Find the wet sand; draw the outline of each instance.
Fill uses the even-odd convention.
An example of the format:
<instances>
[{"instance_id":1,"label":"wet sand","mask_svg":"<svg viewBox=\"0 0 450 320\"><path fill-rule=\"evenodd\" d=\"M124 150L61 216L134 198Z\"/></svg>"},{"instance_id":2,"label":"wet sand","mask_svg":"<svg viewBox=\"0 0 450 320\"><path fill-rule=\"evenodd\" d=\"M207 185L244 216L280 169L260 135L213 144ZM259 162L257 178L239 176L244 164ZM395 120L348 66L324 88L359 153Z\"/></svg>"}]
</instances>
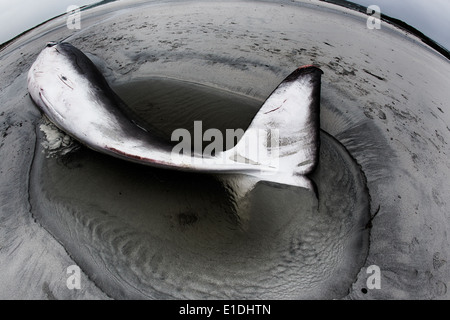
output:
<instances>
[{"instance_id":1,"label":"wet sand","mask_svg":"<svg viewBox=\"0 0 450 320\"><path fill-rule=\"evenodd\" d=\"M21 37L0 52L1 157L0 264L0 298L76 299L193 297L202 298L292 298L419 299L448 298L447 284L449 277L448 202L445 196L450 193L448 142L450 135L449 100L450 67L448 61L415 38L386 24L379 30L366 30L366 16L346 9L318 2L275 3L229 2L211 4L181 1L176 3L129 4L113 3L83 12L82 29L76 32L66 29L64 18L55 19ZM41 143L45 140L39 126L43 119L26 91L26 72L47 41L69 37L68 41L91 55L118 92L128 84L158 77L182 80L253 101L238 120L244 123L258 101L262 102L283 78L299 65L315 63L323 69L321 112L322 145L320 166L314 177L320 192L319 204L305 191L288 189L262 183L250 195L250 219L244 227L230 208L225 191L213 177L155 170L108 158L82 148L68 157L46 158ZM75 263L83 269L81 290L68 290L66 268ZM377 264L381 270L381 289L367 290L366 267Z\"/></svg>"},{"instance_id":2,"label":"wet sand","mask_svg":"<svg viewBox=\"0 0 450 320\"><path fill-rule=\"evenodd\" d=\"M235 299L259 298L280 299L343 297L365 260L368 248L369 197L364 177L358 166L343 147L326 133L322 133L321 153L319 166L312 178L317 186L320 197L318 203L314 192L304 189L260 182L247 198L248 205L235 213L225 188L215 176L203 174L190 174L144 167L111 158L83 148L64 156L53 154L51 158L41 145L36 151L30 180L32 212L36 219L60 241L73 258L101 289L113 298L184 298L193 299L222 298ZM169 123L176 122L183 128L191 125L190 117L192 109L203 110L195 119L210 123L216 119L213 101L221 101L220 109L233 109L233 106L244 105L248 98L232 96L216 90L195 90L196 86L178 82L165 80L163 85L155 83L153 87L166 99L162 102L149 95L151 100L165 110ZM185 92L188 96L182 109L174 102L183 96L183 90L186 86L192 89ZM251 118L255 110L241 108L242 119ZM223 123L230 121L224 114L234 117L236 113L222 112ZM177 98L171 98L173 90L178 92ZM46 140L39 129L39 140ZM142 93L135 98L142 103ZM242 183L251 177L241 176Z\"/></svg>"}]
</instances>

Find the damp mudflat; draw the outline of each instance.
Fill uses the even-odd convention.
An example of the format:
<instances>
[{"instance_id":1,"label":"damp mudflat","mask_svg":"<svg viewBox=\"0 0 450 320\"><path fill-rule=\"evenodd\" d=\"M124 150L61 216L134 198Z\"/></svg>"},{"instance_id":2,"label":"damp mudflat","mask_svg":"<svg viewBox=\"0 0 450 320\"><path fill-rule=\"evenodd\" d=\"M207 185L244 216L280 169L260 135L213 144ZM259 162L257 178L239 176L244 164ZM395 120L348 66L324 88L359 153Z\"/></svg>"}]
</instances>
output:
<instances>
[{"instance_id":1,"label":"damp mudflat","mask_svg":"<svg viewBox=\"0 0 450 320\"><path fill-rule=\"evenodd\" d=\"M215 176L156 169L111 158L82 147L65 155L49 154L41 145L47 136L39 130L31 177L31 200L33 216L62 244L85 273L108 295L115 298L185 298L194 299L217 298L237 299L256 298L278 299L315 298L339 298L345 296L364 262L368 251L369 198L363 174L343 146L325 132L321 134L320 164L312 178L317 185L319 200L313 192L305 189L261 182L249 195L247 212L234 212L227 192ZM206 86L167 79L152 79L130 83L115 89L131 107L159 130L167 133L176 128L189 128L194 120L204 120L204 127L235 128L246 127L260 105L260 101Z\"/></svg>"},{"instance_id":2,"label":"damp mudflat","mask_svg":"<svg viewBox=\"0 0 450 320\"><path fill-rule=\"evenodd\" d=\"M410 34L382 21L381 30L367 30L367 15L319 1L239 1L199 2L191 0L163 1L119 1L82 11L82 29L68 30L65 15L33 29L0 49L0 299L102 299L126 297L241 297L384 299L449 299L447 287L450 276L449 208L450 180L450 135L449 98L450 66L448 60ZM161 170L134 165L81 148L62 157L61 151L77 147L46 123L27 93L26 74L46 42L65 39L91 57L117 93L167 136L173 126L190 126L195 117L204 121L204 128L224 125L233 128L246 125L266 97L289 74L301 65L316 64L323 70L321 97L321 157L318 169L311 177L320 192L318 201L305 190L261 182L248 197L248 212L233 212L218 177ZM68 266L81 266L81 289L67 289ZM380 267L381 290L367 287L369 266ZM180 112L177 92L193 91L184 107L191 111ZM368 202L365 184L370 194L370 220L364 208ZM46 134L62 139L55 144L47 144ZM148 90L146 82L159 89ZM366 243L370 227L370 249ZM48 150L60 144L65 148Z\"/></svg>"}]
</instances>

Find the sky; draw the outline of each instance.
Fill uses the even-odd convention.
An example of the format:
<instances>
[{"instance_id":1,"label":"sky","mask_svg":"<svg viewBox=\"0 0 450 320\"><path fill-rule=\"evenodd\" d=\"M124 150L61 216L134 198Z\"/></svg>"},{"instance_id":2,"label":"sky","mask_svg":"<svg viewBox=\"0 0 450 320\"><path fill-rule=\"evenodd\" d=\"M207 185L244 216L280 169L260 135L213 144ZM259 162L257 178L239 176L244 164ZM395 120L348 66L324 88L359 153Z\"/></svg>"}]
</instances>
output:
<instances>
[{"instance_id":1,"label":"sky","mask_svg":"<svg viewBox=\"0 0 450 320\"><path fill-rule=\"evenodd\" d=\"M411 25L438 43L450 50L450 0L353 0L352 2L366 6L373 5L379 5L381 13L402 20Z\"/></svg>"},{"instance_id":2,"label":"sky","mask_svg":"<svg viewBox=\"0 0 450 320\"><path fill-rule=\"evenodd\" d=\"M99 0L0 0L0 44L9 40L21 33L51 18L66 12L67 8L71 5L78 5L80 6L99 2Z\"/></svg>"},{"instance_id":3,"label":"sky","mask_svg":"<svg viewBox=\"0 0 450 320\"><path fill-rule=\"evenodd\" d=\"M450 50L450 0L354 0L351 1L365 6L374 5L378 5L382 13L404 21L414 27L445 47ZM42 22L62 13L66 12L69 5L77 5L81 6L98 2L98 0L0 0L0 44L33 27Z\"/></svg>"}]
</instances>

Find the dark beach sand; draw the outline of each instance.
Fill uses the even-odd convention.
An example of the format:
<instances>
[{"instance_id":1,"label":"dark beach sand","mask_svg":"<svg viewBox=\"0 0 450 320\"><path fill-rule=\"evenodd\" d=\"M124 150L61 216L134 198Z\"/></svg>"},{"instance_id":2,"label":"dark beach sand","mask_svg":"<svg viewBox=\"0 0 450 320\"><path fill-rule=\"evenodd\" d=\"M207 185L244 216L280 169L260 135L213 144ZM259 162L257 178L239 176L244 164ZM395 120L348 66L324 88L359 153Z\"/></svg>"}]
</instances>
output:
<instances>
[{"instance_id":1,"label":"dark beach sand","mask_svg":"<svg viewBox=\"0 0 450 320\"><path fill-rule=\"evenodd\" d=\"M131 4L113 3L83 11L82 30L67 30L63 16L28 32L0 51L0 178L0 298L71 299L144 298L263 298L448 299L450 241L447 234L449 227L450 164L448 160L450 133L449 104L450 62L413 36L383 22L381 30L367 30L365 15L321 2L285 2L275 3L229 2L208 4L191 1L171 3ZM321 127L322 144L320 166L312 178L319 188L319 204L308 191L262 183L249 195L249 212L234 214L222 186L215 177L152 169L112 159L83 148L66 156L49 157L42 145L46 138L39 128L44 120L27 93L25 74L46 42L70 37L66 40L89 54L119 94L164 132L170 132L170 126L188 125L193 118L201 117L209 126L244 127L258 107L283 78L300 65L315 63L322 68ZM82 268L81 290L68 290L66 267L76 264ZM367 266L376 265L381 268L381 289L367 290ZM164 98L170 89L179 86L174 100ZM140 87L153 81L155 91L149 94ZM180 110L180 97L186 96L186 107Z\"/></svg>"}]
</instances>

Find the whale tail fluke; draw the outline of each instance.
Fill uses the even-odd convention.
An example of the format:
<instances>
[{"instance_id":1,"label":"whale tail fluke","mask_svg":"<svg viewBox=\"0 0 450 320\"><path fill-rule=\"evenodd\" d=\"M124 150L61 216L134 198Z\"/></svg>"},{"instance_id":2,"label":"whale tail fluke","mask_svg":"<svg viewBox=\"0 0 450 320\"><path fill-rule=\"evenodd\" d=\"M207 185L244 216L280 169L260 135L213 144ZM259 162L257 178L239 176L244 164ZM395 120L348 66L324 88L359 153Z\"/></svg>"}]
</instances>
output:
<instances>
[{"instance_id":1,"label":"whale tail fluke","mask_svg":"<svg viewBox=\"0 0 450 320\"><path fill-rule=\"evenodd\" d=\"M266 100L252 121L248 129L234 148L226 151L227 157L237 162L257 164L266 169L259 172L249 173L253 178L243 177L239 175L225 175L220 178L232 197L236 208L240 206L241 201L254 187L258 181L267 181L310 189L317 196L315 184L306 176L316 168L319 159L320 139L320 92L322 71L316 66L309 65L298 68L282 81Z\"/></svg>"}]
</instances>

